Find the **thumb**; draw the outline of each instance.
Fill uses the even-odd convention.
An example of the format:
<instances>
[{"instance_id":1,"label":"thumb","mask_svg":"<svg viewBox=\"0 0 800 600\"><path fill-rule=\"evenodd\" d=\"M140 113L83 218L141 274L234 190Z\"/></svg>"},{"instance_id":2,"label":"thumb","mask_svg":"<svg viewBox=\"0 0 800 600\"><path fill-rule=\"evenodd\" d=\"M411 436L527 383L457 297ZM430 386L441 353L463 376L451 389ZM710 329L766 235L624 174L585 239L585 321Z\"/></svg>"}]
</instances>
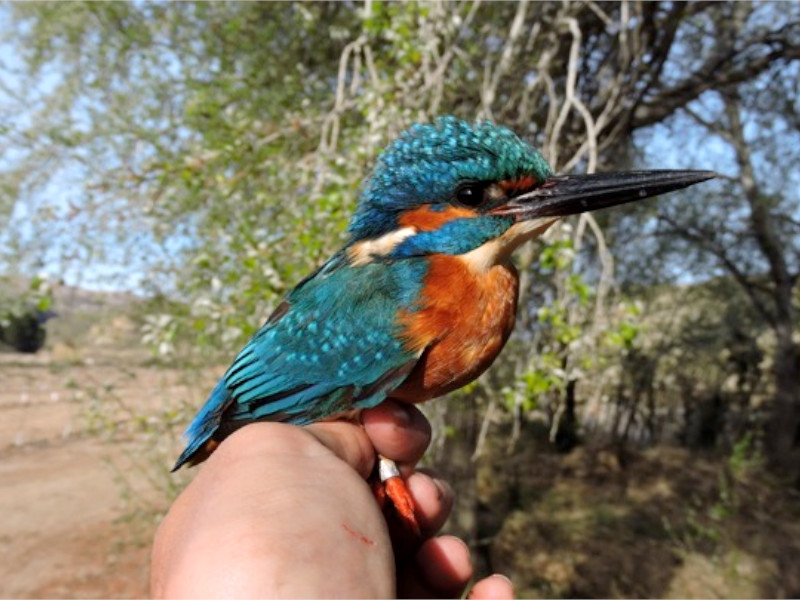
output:
<instances>
[{"instance_id":1,"label":"thumb","mask_svg":"<svg viewBox=\"0 0 800 600\"><path fill-rule=\"evenodd\" d=\"M376 454L372 444L363 427L359 424L349 421L330 421L314 423L303 428L319 441L327 452L329 451L348 464L365 479L369 476L374 467Z\"/></svg>"}]
</instances>

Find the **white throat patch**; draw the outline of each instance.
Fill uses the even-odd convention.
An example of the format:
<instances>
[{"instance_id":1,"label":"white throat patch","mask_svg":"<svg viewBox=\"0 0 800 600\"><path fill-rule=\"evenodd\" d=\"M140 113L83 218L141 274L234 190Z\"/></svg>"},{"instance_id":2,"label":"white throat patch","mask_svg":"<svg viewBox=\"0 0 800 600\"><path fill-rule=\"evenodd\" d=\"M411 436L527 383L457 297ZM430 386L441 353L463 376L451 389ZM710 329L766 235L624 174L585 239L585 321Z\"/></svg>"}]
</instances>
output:
<instances>
[{"instance_id":1,"label":"white throat patch","mask_svg":"<svg viewBox=\"0 0 800 600\"><path fill-rule=\"evenodd\" d=\"M475 249L459 256L474 272L483 272L500 263L507 261L514 250L524 243L543 234L553 224L557 221L559 217L546 217L518 222L513 225L499 237L489 241Z\"/></svg>"}]
</instances>

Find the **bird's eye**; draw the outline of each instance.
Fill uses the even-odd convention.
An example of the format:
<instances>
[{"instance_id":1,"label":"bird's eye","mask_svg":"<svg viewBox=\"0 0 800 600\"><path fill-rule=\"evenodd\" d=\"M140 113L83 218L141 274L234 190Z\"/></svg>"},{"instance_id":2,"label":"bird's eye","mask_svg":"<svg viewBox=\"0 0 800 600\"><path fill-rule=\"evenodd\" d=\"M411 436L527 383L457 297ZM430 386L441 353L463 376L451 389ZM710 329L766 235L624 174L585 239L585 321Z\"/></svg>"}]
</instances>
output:
<instances>
[{"instance_id":1,"label":"bird's eye","mask_svg":"<svg viewBox=\"0 0 800 600\"><path fill-rule=\"evenodd\" d=\"M473 207L479 206L483 201L485 197L484 194L485 186L478 184L468 184L459 188L456 193L456 198L458 202L466 206Z\"/></svg>"}]
</instances>

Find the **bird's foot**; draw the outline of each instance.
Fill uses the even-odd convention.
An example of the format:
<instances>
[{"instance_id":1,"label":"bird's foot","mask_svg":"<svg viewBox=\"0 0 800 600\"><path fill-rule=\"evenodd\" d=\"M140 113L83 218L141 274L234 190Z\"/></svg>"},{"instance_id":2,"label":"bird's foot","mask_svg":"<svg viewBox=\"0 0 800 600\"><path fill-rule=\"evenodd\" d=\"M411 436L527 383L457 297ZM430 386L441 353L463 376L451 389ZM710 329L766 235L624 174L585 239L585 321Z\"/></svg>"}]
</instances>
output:
<instances>
[{"instance_id":1,"label":"bird's foot","mask_svg":"<svg viewBox=\"0 0 800 600\"><path fill-rule=\"evenodd\" d=\"M412 496L395 463L391 460L379 455L377 468L378 472L378 479L373 481L373 490L380 506L384 510L393 505L395 513L406 528L418 538L421 536L420 528L415 515L415 509Z\"/></svg>"}]
</instances>

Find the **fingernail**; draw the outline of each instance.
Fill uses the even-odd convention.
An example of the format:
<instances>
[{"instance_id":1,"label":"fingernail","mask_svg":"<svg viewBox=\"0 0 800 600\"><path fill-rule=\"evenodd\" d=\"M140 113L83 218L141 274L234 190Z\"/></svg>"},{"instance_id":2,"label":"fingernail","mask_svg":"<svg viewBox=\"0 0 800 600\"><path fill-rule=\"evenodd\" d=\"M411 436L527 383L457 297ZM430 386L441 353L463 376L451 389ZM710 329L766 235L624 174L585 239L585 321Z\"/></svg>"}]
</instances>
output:
<instances>
[{"instance_id":1,"label":"fingernail","mask_svg":"<svg viewBox=\"0 0 800 600\"><path fill-rule=\"evenodd\" d=\"M437 489L438 494L438 498L436 498L440 500L448 496L452 496L453 494L452 488L447 481L440 479L436 478L432 478L433 481Z\"/></svg>"},{"instance_id":2,"label":"fingernail","mask_svg":"<svg viewBox=\"0 0 800 600\"><path fill-rule=\"evenodd\" d=\"M492 579L497 579L505 582L510 590L510 598L513 598L513 585L509 578L501 574L494 574L481 581L472 587L467 597L468 600L474 600L476 597L476 592L478 588L481 588L480 598L493 598L497 599L506 598L507 591L503 591L490 588L486 589L485 584Z\"/></svg>"},{"instance_id":3,"label":"fingernail","mask_svg":"<svg viewBox=\"0 0 800 600\"><path fill-rule=\"evenodd\" d=\"M391 407L391 414L393 419L397 421L397 425L404 427L410 426L413 421L412 410L411 406L401 402L392 402Z\"/></svg>"},{"instance_id":4,"label":"fingernail","mask_svg":"<svg viewBox=\"0 0 800 600\"><path fill-rule=\"evenodd\" d=\"M490 576L492 577L490 578L497 578L509 583L507 584L513 588L513 584L511 580L506 576L502 574L494 574Z\"/></svg>"}]
</instances>

